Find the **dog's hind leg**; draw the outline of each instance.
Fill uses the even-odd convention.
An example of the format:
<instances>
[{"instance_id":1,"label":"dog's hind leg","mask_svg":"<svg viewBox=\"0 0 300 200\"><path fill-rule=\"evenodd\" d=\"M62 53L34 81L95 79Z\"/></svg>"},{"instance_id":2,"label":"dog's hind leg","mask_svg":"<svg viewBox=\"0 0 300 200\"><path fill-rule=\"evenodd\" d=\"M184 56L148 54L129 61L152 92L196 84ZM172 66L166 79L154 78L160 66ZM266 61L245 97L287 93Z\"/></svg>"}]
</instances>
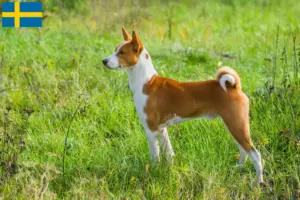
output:
<instances>
[{"instance_id":1,"label":"dog's hind leg","mask_svg":"<svg viewBox=\"0 0 300 200\"><path fill-rule=\"evenodd\" d=\"M249 114L248 115L249 109L248 99L245 95L245 99L240 100L240 101L233 104L229 104L226 109L226 112L223 112L221 116L224 122L232 135L239 145L240 153L241 151L241 156L240 163L244 163L246 159L245 153L250 156L251 159L256 171L256 179L257 183L263 183L263 169L262 165L261 156L259 152L254 147L251 141L250 135Z\"/></svg>"},{"instance_id":2,"label":"dog's hind leg","mask_svg":"<svg viewBox=\"0 0 300 200\"><path fill-rule=\"evenodd\" d=\"M157 135L159 136L157 136L161 146L162 146L163 153L164 151L166 156L166 157L169 163L172 164L174 155L174 152L169 138L167 129L166 127L160 130L162 131Z\"/></svg>"},{"instance_id":3,"label":"dog's hind leg","mask_svg":"<svg viewBox=\"0 0 300 200\"><path fill-rule=\"evenodd\" d=\"M245 162L248 154L251 159L256 171L256 175L257 183L262 183L263 181L263 171L260 153L254 147L252 144L249 133L249 125L245 124L246 122L242 120L243 119L236 117L238 118L234 118L234 120L228 121L227 120L223 118L224 121L226 125L237 142L241 154L240 157L239 165L243 165ZM240 124L235 124L237 123L242 123Z\"/></svg>"},{"instance_id":4,"label":"dog's hind leg","mask_svg":"<svg viewBox=\"0 0 300 200\"><path fill-rule=\"evenodd\" d=\"M236 143L238 147L240 153L239 162L237 165L237 167L242 167L245 163L247 160L248 155L247 153L239 143L235 140Z\"/></svg>"},{"instance_id":5,"label":"dog's hind leg","mask_svg":"<svg viewBox=\"0 0 300 200\"><path fill-rule=\"evenodd\" d=\"M258 149L253 148L252 150L248 152L248 156L249 155L256 170L256 178L257 184L263 183L263 169L262 164L261 157L260 153L256 150Z\"/></svg>"}]
</instances>

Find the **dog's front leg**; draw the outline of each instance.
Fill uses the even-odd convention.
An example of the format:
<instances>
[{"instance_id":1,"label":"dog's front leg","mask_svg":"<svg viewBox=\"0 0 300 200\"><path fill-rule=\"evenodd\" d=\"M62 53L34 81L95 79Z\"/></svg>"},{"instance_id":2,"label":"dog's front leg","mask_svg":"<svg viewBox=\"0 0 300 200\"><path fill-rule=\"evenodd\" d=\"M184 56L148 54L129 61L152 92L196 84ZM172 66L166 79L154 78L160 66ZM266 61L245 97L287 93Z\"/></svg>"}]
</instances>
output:
<instances>
[{"instance_id":1,"label":"dog's front leg","mask_svg":"<svg viewBox=\"0 0 300 200\"><path fill-rule=\"evenodd\" d=\"M166 127L162 129L158 136L159 142L160 140L160 145L162 146L162 150L165 152L166 156L167 159L170 164L173 164L174 151L173 150L168 134L167 128Z\"/></svg>"},{"instance_id":2,"label":"dog's front leg","mask_svg":"<svg viewBox=\"0 0 300 200\"><path fill-rule=\"evenodd\" d=\"M158 141L156 135L157 137L157 132L154 132L150 130L147 128L145 128L147 140L148 140L149 149L150 151L152 164L154 164L155 165L158 161L159 163L159 148Z\"/></svg>"}]
</instances>

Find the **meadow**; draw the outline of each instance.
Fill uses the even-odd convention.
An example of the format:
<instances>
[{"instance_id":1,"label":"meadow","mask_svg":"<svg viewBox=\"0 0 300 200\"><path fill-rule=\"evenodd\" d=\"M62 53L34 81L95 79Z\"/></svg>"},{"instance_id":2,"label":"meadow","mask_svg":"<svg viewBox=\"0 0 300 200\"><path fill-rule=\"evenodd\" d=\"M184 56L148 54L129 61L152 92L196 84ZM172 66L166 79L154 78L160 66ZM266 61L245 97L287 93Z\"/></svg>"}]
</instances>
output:
<instances>
[{"instance_id":1,"label":"meadow","mask_svg":"<svg viewBox=\"0 0 300 200\"><path fill-rule=\"evenodd\" d=\"M0 28L0 199L287 199L294 200L300 198L300 23L300 4L299 0L281 0L165 1L129 1L114 0L108 1L44 0L44 12L43 29ZM265 186L254 186L255 170L249 158L243 169L234 167L238 161L238 149L220 119L212 120L203 119L186 122L169 128L169 134L175 153L175 165L169 166L164 160L156 166L152 166L145 134L135 111L132 95L129 89L126 71L110 71L103 66L102 59L113 53L117 45L122 41L121 26L125 26L128 31L136 30L151 56L159 75L183 81L196 81L214 79L219 62L235 69L241 76L243 90L250 98L250 115L252 140L257 149L261 152L264 163Z\"/></svg>"}]
</instances>

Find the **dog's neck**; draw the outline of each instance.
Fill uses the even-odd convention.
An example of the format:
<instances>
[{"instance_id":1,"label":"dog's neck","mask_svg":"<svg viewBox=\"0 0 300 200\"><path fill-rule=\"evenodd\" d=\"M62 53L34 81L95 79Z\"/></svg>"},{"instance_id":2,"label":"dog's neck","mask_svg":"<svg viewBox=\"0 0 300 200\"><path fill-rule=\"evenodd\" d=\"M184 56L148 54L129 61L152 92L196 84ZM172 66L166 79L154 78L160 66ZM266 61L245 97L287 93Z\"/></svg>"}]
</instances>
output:
<instances>
[{"instance_id":1,"label":"dog's neck","mask_svg":"<svg viewBox=\"0 0 300 200\"><path fill-rule=\"evenodd\" d=\"M157 75L157 71L155 69L150 56L145 47L139 57L139 59L136 65L132 68L128 70L128 75L130 88L133 93L138 92L136 91L142 90L144 84L148 81L155 75Z\"/></svg>"}]
</instances>

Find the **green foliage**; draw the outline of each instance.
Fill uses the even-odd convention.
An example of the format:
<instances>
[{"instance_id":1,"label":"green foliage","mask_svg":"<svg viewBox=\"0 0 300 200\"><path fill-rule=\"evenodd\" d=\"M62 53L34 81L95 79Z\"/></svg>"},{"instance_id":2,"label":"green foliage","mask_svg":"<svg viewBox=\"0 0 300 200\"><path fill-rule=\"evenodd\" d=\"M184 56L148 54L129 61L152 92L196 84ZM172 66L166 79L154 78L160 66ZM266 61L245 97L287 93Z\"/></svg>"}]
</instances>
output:
<instances>
[{"instance_id":1,"label":"green foliage","mask_svg":"<svg viewBox=\"0 0 300 200\"><path fill-rule=\"evenodd\" d=\"M299 199L300 149L300 77L299 2L291 0L276 6L276 1L204 1L189 1L182 3L175 1L85 1L69 1L49 0L44 2L49 15L44 20L43 29L0 29L0 94L0 198L7 199L59 199L63 198L80 199L247 199ZM219 118L213 121L195 120L169 128L170 138L176 154L174 166L168 166L164 160L156 167L151 166L146 138L135 111L131 93L128 88L126 72L108 70L102 66L102 59L111 54L122 40L120 28L123 24L129 30L136 29L150 54L156 68L160 75L184 81L195 81L215 78L218 61L234 68L241 75L243 90L251 100L250 114L252 139L264 158L266 187L254 187L255 169L249 160L243 168L234 168L238 149ZM69 138L64 146L67 132Z\"/></svg>"},{"instance_id":2,"label":"green foliage","mask_svg":"<svg viewBox=\"0 0 300 200\"><path fill-rule=\"evenodd\" d=\"M43 0L44 10L48 11L57 12L66 11L68 12L73 11L77 13L81 13L81 14L86 12L91 1L73 0L69 0L65 1L61 0Z\"/></svg>"}]
</instances>

